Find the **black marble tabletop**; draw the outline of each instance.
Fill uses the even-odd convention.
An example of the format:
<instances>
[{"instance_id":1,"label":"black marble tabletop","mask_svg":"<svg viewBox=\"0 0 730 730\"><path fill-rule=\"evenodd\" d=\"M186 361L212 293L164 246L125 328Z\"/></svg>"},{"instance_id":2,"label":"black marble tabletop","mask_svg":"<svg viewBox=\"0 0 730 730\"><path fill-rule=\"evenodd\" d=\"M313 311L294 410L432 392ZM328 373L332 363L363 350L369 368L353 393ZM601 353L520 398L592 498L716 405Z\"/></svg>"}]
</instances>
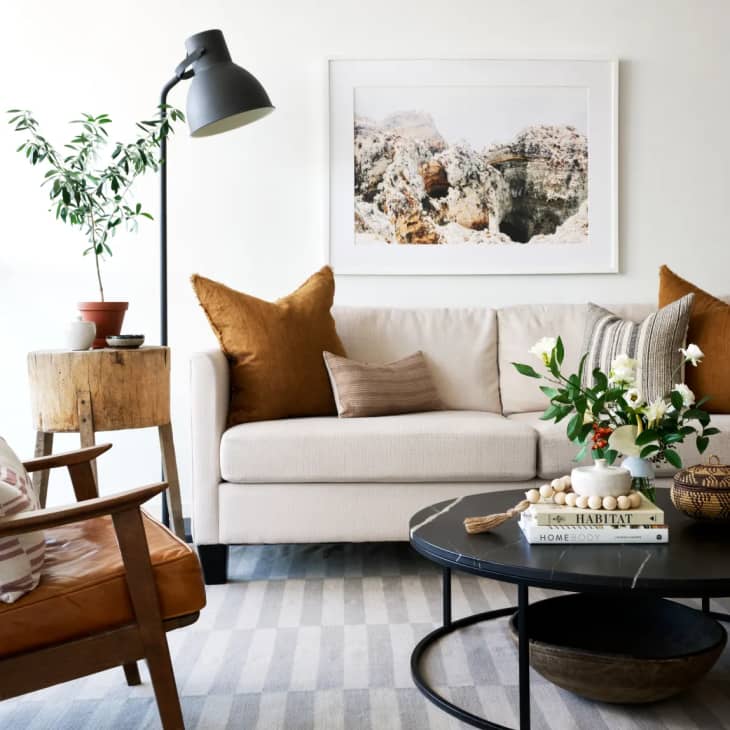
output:
<instances>
[{"instance_id":1,"label":"black marble tabletop","mask_svg":"<svg viewBox=\"0 0 730 730\"><path fill-rule=\"evenodd\" d=\"M530 545L523 536L516 517L487 533L469 535L462 526L464 518L502 512L518 503L525 491L513 490L466 496L432 505L416 513L410 521L411 544L421 554L444 566L506 581L564 590L582 591L619 590L649 591L659 595L681 597L730 596L730 525L701 523L684 516L673 507L667 489L657 489L657 503L665 512L665 521L669 526L669 544L570 544Z\"/></svg>"}]
</instances>

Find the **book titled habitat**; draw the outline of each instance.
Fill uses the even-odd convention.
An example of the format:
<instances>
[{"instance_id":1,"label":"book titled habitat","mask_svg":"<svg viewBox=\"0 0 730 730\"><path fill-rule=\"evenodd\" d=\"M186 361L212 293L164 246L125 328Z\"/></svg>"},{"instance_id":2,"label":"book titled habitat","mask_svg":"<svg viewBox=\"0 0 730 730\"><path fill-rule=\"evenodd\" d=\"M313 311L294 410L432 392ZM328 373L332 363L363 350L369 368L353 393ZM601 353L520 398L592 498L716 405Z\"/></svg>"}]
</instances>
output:
<instances>
[{"instance_id":1,"label":"book titled habitat","mask_svg":"<svg viewBox=\"0 0 730 730\"><path fill-rule=\"evenodd\" d=\"M543 502L531 505L525 513L539 526L566 526L575 525L598 526L604 525L613 526L652 525L665 524L664 511L653 503L642 494L639 508L626 510L594 510L575 507L563 506L547 502Z\"/></svg>"}]
</instances>

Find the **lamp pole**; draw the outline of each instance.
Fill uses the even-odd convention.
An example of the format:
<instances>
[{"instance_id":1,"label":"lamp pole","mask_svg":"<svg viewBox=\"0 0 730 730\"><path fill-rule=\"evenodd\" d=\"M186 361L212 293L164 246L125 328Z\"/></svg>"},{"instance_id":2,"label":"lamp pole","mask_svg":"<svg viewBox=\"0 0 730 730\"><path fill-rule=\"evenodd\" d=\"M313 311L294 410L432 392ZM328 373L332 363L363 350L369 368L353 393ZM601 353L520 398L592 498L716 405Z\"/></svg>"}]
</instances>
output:
<instances>
[{"instance_id":1,"label":"lamp pole","mask_svg":"<svg viewBox=\"0 0 730 730\"><path fill-rule=\"evenodd\" d=\"M162 346L168 346L167 216L167 98L169 93L180 81L194 77L187 97L187 115L191 136L196 137L210 136L246 125L269 114L273 107L266 91L254 76L232 62L224 36L220 30L208 30L189 37L185 43L187 55L176 68L174 77L163 86L160 97L160 114L163 125L160 146L160 340ZM169 513L166 499L162 500L162 521L169 527Z\"/></svg>"},{"instance_id":2,"label":"lamp pole","mask_svg":"<svg viewBox=\"0 0 730 730\"><path fill-rule=\"evenodd\" d=\"M160 140L160 284L160 344L166 347L168 343L168 287L167 262L167 130L163 129L163 133ZM204 48L192 54L188 54L184 60L177 66L175 76L163 86L160 96L160 114L163 125L167 118L167 100L169 92L181 81L194 75L194 71L188 67L204 54ZM161 515L162 521L165 526L169 527L170 519L167 499L163 495Z\"/></svg>"},{"instance_id":3,"label":"lamp pole","mask_svg":"<svg viewBox=\"0 0 730 730\"><path fill-rule=\"evenodd\" d=\"M160 155L161 159L160 166L160 342L162 346L167 346L168 342L167 285L167 132L160 139ZM176 76L164 85L160 98L160 113L163 123L167 117L166 105L169 91L181 80Z\"/></svg>"},{"instance_id":4,"label":"lamp pole","mask_svg":"<svg viewBox=\"0 0 730 730\"><path fill-rule=\"evenodd\" d=\"M160 145L160 289L160 341L162 346L168 346L168 323L167 268L167 130L165 133L161 136ZM190 54L176 67L175 76L163 86L160 97L160 114L163 125L167 118L167 100L169 92L182 80L192 77L195 72L189 67L205 53L205 49L201 48Z\"/></svg>"}]
</instances>

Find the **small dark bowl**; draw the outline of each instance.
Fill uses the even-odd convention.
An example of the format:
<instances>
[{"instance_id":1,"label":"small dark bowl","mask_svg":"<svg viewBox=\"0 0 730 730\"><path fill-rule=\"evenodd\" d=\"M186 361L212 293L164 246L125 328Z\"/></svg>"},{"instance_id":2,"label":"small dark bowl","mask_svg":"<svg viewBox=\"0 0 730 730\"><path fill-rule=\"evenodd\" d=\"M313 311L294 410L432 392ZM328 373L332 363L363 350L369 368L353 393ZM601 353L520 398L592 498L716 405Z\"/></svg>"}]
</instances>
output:
<instances>
[{"instance_id":1,"label":"small dark bowl","mask_svg":"<svg viewBox=\"0 0 730 730\"><path fill-rule=\"evenodd\" d=\"M125 334L121 335L108 336L106 339L107 346L113 348L132 349L139 348L144 343L145 335Z\"/></svg>"}]
</instances>

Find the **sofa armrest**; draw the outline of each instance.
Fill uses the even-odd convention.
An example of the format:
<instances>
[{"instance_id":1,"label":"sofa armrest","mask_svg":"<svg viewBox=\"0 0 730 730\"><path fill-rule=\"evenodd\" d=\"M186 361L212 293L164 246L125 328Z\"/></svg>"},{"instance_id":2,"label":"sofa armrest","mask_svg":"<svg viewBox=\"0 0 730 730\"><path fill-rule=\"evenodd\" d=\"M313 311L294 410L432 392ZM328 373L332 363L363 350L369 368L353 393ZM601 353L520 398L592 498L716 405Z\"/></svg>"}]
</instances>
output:
<instances>
[{"instance_id":1,"label":"sofa armrest","mask_svg":"<svg viewBox=\"0 0 730 730\"><path fill-rule=\"evenodd\" d=\"M193 353L190 364L191 405L192 481L193 512L192 529L195 542L202 544L215 544L219 542L219 485L221 481L220 460L220 443L226 424L229 401L229 369L226 357L220 350Z\"/></svg>"}]
</instances>

